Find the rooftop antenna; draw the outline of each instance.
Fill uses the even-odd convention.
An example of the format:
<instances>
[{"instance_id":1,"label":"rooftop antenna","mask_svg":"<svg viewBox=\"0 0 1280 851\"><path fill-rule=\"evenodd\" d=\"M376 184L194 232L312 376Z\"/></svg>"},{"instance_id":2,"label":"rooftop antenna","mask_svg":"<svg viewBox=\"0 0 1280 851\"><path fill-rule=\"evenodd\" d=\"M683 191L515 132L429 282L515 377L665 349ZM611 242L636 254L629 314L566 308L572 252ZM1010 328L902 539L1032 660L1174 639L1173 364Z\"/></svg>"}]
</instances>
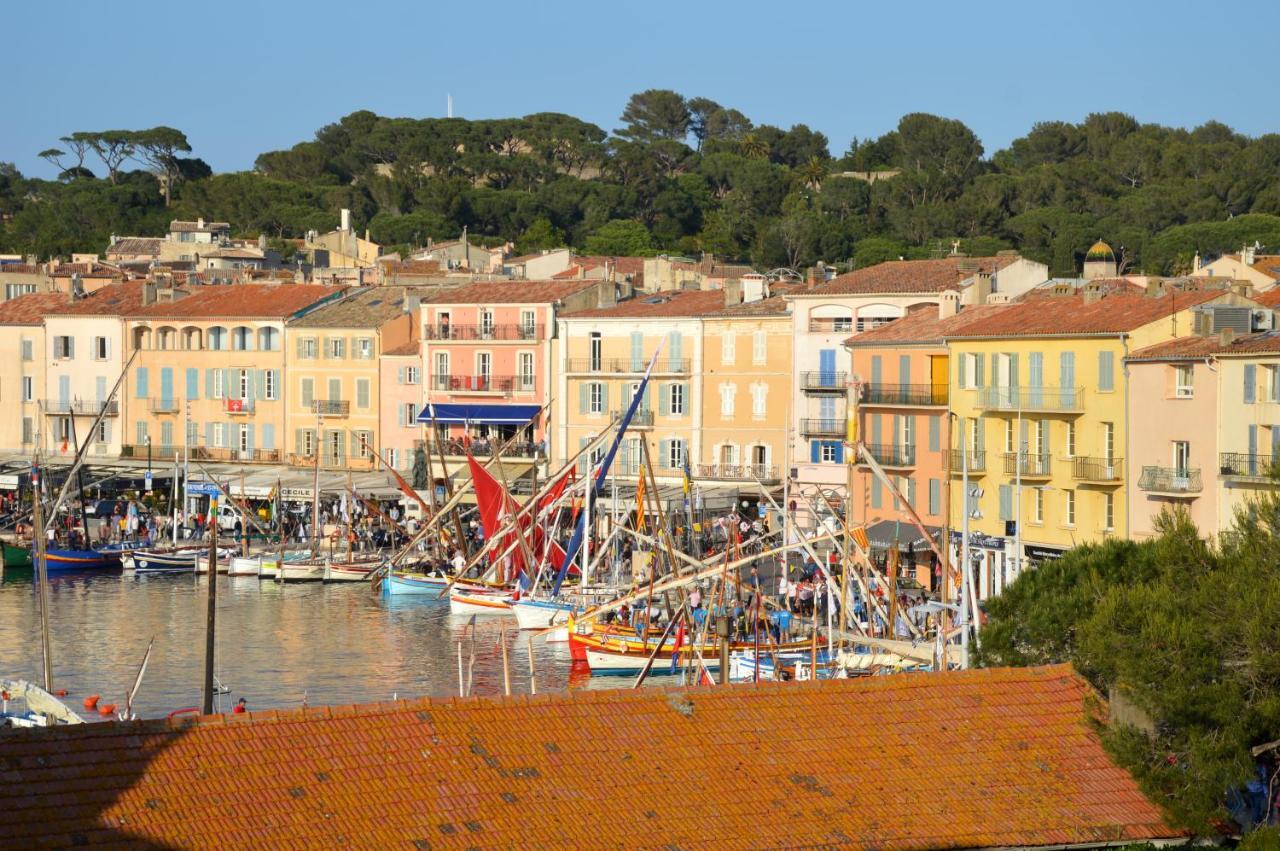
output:
<instances>
[{"instance_id":1,"label":"rooftop antenna","mask_svg":"<svg viewBox=\"0 0 1280 851\"><path fill-rule=\"evenodd\" d=\"M453 99L451 94L447 94L447 118L453 118Z\"/></svg>"}]
</instances>

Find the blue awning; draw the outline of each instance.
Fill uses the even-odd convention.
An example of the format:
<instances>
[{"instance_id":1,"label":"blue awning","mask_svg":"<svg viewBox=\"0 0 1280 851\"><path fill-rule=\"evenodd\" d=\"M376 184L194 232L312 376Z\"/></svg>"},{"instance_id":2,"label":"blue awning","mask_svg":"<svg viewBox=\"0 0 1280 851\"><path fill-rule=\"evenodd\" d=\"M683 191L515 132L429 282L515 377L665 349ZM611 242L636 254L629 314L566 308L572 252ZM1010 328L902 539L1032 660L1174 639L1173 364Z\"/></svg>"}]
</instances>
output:
<instances>
[{"instance_id":1,"label":"blue awning","mask_svg":"<svg viewBox=\"0 0 1280 851\"><path fill-rule=\"evenodd\" d=\"M430 424L433 420L437 423L446 424L456 424L463 423L524 425L533 419L542 408L537 405L463 404L430 404L418 414L418 423Z\"/></svg>"}]
</instances>

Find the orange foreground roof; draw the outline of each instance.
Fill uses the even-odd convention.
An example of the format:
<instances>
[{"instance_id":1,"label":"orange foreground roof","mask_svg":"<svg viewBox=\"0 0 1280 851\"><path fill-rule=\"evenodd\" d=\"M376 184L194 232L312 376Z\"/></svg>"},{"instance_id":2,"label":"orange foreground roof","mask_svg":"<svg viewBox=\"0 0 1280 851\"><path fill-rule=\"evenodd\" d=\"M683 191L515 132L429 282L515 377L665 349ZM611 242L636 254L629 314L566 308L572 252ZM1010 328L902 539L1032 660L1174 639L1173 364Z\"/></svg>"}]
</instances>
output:
<instances>
[{"instance_id":1,"label":"orange foreground roof","mask_svg":"<svg viewBox=\"0 0 1280 851\"><path fill-rule=\"evenodd\" d=\"M1177 837L1127 773L1109 761L1087 719L1098 696L1067 665L736 687L588 691L505 699L433 699L168 721L98 724L0 733L0 835L17 847L120 843L176 848L714 847L837 845L908 849L1059 845Z\"/></svg>"}]
</instances>

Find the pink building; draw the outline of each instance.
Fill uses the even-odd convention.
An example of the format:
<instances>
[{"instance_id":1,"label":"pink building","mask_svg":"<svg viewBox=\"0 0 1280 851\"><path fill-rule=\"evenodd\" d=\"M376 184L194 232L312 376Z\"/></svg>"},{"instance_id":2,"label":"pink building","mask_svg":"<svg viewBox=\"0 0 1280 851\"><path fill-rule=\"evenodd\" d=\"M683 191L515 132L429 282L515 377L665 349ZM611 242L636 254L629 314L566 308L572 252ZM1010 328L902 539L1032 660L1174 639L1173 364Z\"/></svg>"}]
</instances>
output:
<instances>
[{"instance_id":1,"label":"pink building","mask_svg":"<svg viewBox=\"0 0 1280 851\"><path fill-rule=\"evenodd\" d=\"M1212 355L1227 348L1216 335L1179 338L1136 350L1125 361L1129 374L1129 420L1132 431L1128 477L1138 485L1128 489L1130 532L1135 539L1154 536L1154 520L1166 506L1184 505L1202 534L1209 536L1218 532L1218 377Z\"/></svg>"},{"instance_id":2,"label":"pink building","mask_svg":"<svg viewBox=\"0 0 1280 851\"><path fill-rule=\"evenodd\" d=\"M379 432L384 458L406 477L414 463L414 450L426 433L417 418L423 406L423 375L420 340L414 339L398 347L382 352L379 367L380 404L379 419Z\"/></svg>"},{"instance_id":3,"label":"pink building","mask_svg":"<svg viewBox=\"0 0 1280 851\"><path fill-rule=\"evenodd\" d=\"M515 458L547 458L550 432L546 417L538 415L550 398L552 357L551 348L558 312L594 307L615 300L615 283L607 281L523 281L477 283L438 292L421 301L421 362L424 368L425 408L418 417L429 433L435 428L433 451L449 456L461 456L464 440L473 454L481 454L514 437L515 441L505 455Z\"/></svg>"}]
</instances>

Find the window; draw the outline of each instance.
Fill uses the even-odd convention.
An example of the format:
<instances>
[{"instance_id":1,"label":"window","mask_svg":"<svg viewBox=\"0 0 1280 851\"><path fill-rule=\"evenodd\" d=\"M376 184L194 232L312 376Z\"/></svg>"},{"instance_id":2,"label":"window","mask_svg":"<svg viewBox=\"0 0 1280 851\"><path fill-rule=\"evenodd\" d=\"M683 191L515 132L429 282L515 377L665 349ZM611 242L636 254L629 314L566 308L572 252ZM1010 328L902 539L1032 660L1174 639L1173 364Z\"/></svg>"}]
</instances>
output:
<instances>
[{"instance_id":1,"label":"window","mask_svg":"<svg viewBox=\"0 0 1280 851\"><path fill-rule=\"evenodd\" d=\"M1172 463L1175 476L1184 478L1189 475L1190 463L1190 444L1186 441L1174 441L1172 444Z\"/></svg>"},{"instance_id":2,"label":"window","mask_svg":"<svg viewBox=\"0 0 1280 851\"><path fill-rule=\"evenodd\" d=\"M752 356L754 365L762 365L766 363L767 357L767 336L765 331L758 331L753 332L753 354Z\"/></svg>"},{"instance_id":3,"label":"window","mask_svg":"<svg viewBox=\"0 0 1280 851\"><path fill-rule=\"evenodd\" d=\"M22 417L22 444L33 444L34 438L33 419L30 417Z\"/></svg>"},{"instance_id":4,"label":"window","mask_svg":"<svg viewBox=\"0 0 1280 851\"><path fill-rule=\"evenodd\" d=\"M437 352L434 357L436 384L436 389L447 389L450 372L450 356L448 352Z\"/></svg>"},{"instance_id":5,"label":"window","mask_svg":"<svg viewBox=\"0 0 1280 851\"><path fill-rule=\"evenodd\" d=\"M536 339L536 313L532 310L522 310L520 316L521 339Z\"/></svg>"},{"instance_id":6,"label":"window","mask_svg":"<svg viewBox=\"0 0 1280 851\"><path fill-rule=\"evenodd\" d=\"M1109 465L1114 461L1115 428L1114 423L1108 422L1101 423L1103 434L1103 439L1104 457Z\"/></svg>"},{"instance_id":7,"label":"window","mask_svg":"<svg viewBox=\"0 0 1280 851\"><path fill-rule=\"evenodd\" d=\"M264 380L263 395L266 400L277 400L277 374L276 370L266 370L263 372Z\"/></svg>"},{"instance_id":8,"label":"window","mask_svg":"<svg viewBox=\"0 0 1280 851\"><path fill-rule=\"evenodd\" d=\"M401 421L401 425L407 427L415 427L417 424L416 420L418 411L416 403L410 402L402 404Z\"/></svg>"},{"instance_id":9,"label":"window","mask_svg":"<svg viewBox=\"0 0 1280 851\"><path fill-rule=\"evenodd\" d=\"M736 385L732 383L722 383L719 388L721 400L720 411L721 417L725 419L731 419L734 414L736 391Z\"/></svg>"},{"instance_id":10,"label":"window","mask_svg":"<svg viewBox=\"0 0 1280 851\"><path fill-rule=\"evenodd\" d=\"M148 430L148 422L140 420L135 422L136 440L136 444L140 446L147 444L149 439Z\"/></svg>"},{"instance_id":11,"label":"window","mask_svg":"<svg viewBox=\"0 0 1280 851\"><path fill-rule=\"evenodd\" d=\"M736 358L736 336L734 332L730 331L726 331L722 337L722 355L721 360L723 365L732 365Z\"/></svg>"},{"instance_id":12,"label":"window","mask_svg":"<svg viewBox=\"0 0 1280 851\"><path fill-rule=\"evenodd\" d=\"M249 452L249 426L246 424L242 424L238 427L237 434L237 447L240 452Z\"/></svg>"},{"instance_id":13,"label":"window","mask_svg":"<svg viewBox=\"0 0 1280 851\"><path fill-rule=\"evenodd\" d=\"M985 361L981 355L974 353L963 353L958 360L958 367L959 371L958 382L961 389L974 389L983 387L985 383Z\"/></svg>"},{"instance_id":14,"label":"window","mask_svg":"<svg viewBox=\"0 0 1280 851\"><path fill-rule=\"evenodd\" d=\"M238 394L237 398L244 400L251 400L253 395L251 383L251 374L249 370L238 370Z\"/></svg>"},{"instance_id":15,"label":"window","mask_svg":"<svg viewBox=\"0 0 1280 851\"><path fill-rule=\"evenodd\" d=\"M108 338L103 336L93 337L93 358L100 361L108 359L109 353L109 349Z\"/></svg>"},{"instance_id":16,"label":"window","mask_svg":"<svg viewBox=\"0 0 1280 851\"><path fill-rule=\"evenodd\" d=\"M1098 355L1098 367L1099 371L1098 390L1104 392L1109 392L1115 390L1114 379L1114 353L1110 351L1101 351Z\"/></svg>"},{"instance_id":17,"label":"window","mask_svg":"<svg viewBox=\"0 0 1280 851\"><path fill-rule=\"evenodd\" d=\"M372 359L373 355L373 342L372 338L363 337L356 340L356 357L359 359Z\"/></svg>"},{"instance_id":18,"label":"window","mask_svg":"<svg viewBox=\"0 0 1280 851\"><path fill-rule=\"evenodd\" d=\"M534 354L531 352L521 352L518 354L517 367L519 390L527 392L532 392L535 388L534 361Z\"/></svg>"},{"instance_id":19,"label":"window","mask_svg":"<svg viewBox=\"0 0 1280 851\"><path fill-rule=\"evenodd\" d=\"M1175 398L1192 398L1194 393L1193 382L1193 366L1189 364L1185 365L1176 365L1174 368L1174 394Z\"/></svg>"},{"instance_id":20,"label":"window","mask_svg":"<svg viewBox=\"0 0 1280 851\"><path fill-rule=\"evenodd\" d=\"M373 440L372 431L362 430L355 432L357 447L357 457L361 459L367 459L371 457L371 448Z\"/></svg>"},{"instance_id":21,"label":"window","mask_svg":"<svg viewBox=\"0 0 1280 851\"><path fill-rule=\"evenodd\" d=\"M267 327L259 329L258 333L259 341L259 348L264 351L273 351L278 349L279 345L279 330Z\"/></svg>"},{"instance_id":22,"label":"window","mask_svg":"<svg viewBox=\"0 0 1280 851\"><path fill-rule=\"evenodd\" d=\"M196 446L199 442L199 422L192 420L188 420L187 424L186 439L186 444L190 446Z\"/></svg>"},{"instance_id":23,"label":"window","mask_svg":"<svg viewBox=\"0 0 1280 851\"><path fill-rule=\"evenodd\" d=\"M1103 507L1104 531L1114 531L1114 494L1107 492L1101 494L1103 501Z\"/></svg>"},{"instance_id":24,"label":"window","mask_svg":"<svg viewBox=\"0 0 1280 851\"><path fill-rule=\"evenodd\" d=\"M593 371L597 371L601 369L602 348L602 341L600 333L596 332L591 332L589 340L589 370Z\"/></svg>"},{"instance_id":25,"label":"window","mask_svg":"<svg viewBox=\"0 0 1280 851\"><path fill-rule=\"evenodd\" d=\"M767 401L768 385L761 382L753 385L751 389L752 397L752 414L754 418L765 418L767 415Z\"/></svg>"},{"instance_id":26,"label":"window","mask_svg":"<svg viewBox=\"0 0 1280 851\"><path fill-rule=\"evenodd\" d=\"M837 463L837 443L830 441L823 441L820 446L819 459L822 463Z\"/></svg>"},{"instance_id":27,"label":"window","mask_svg":"<svg viewBox=\"0 0 1280 851\"><path fill-rule=\"evenodd\" d=\"M683 469L685 464L686 448L686 442L682 439L673 439L668 442L667 466L671 469Z\"/></svg>"},{"instance_id":28,"label":"window","mask_svg":"<svg viewBox=\"0 0 1280 851\"><path fill-rule=\"evenodd\" d=\"M298 341L298 356L302 359L316 359L317 355L317 342L316 338L300 338Z\"/></svg>"},{"instance_id":29,"label":"window","mask_svg":"<svg viewBox=\"0 0 1280 851\"><path fill-rule=\"evenodd\" d=\"M485 339L492 339L494 335L494 313L490 310L485 309L480 312L481 335Z\"/></svg>"},{"instance_id":30,"label":"window","mask_svg":"<svg viewBox=\"0 0 1280 851\"><path fill-rule=\"evenodd\" d=\"M315 453L316 432L308 428L301 431L301 440L299 448L301 454L305 457L313 457Z\"/></svg>"},{"instance_id":31,"label":"window","mask_svg":"<svg viewBox=\"0 0 1280 851\"><path fill-rule=\"evenodd\" d=\"M1076 452L1076 427L1074 421L1066 421L1066 429L1065 452L1066 457L1070 458L1075 456Z\"/></svg>"},{"instance_id":32,"label":"window","mask_svg":"<svg viewBox=\"0 0 1280 851\"><path fill-rule=\"evenodd\" d=\"M22 401L26 402L30 402L34 400L34 384L32 376L22 376Z\"/></svg>"},{"instance_id":33,"label":"window","mask_svg":"<svg viewBox=\"0 0 1280 851\"><path fill-rule=\"evenodd\" d=\"M889 317L859 317L857 321L857 330L860 332L872 330L884 326L893 320ZM848 318L836 318L832 320L833 331L850 331L852 320Z\"/></svg>"},{"instance_id":34,"label":"window","mask_svg":"<svg viewBox=\"0 0 1280 851\"><path fill-rule=\"evenodd\" d=\"M1015 446L1015 425L1013 420L1009 419L1004 421L1005 429L1005 438L1004 442L1005 446L1004 452L1008 453L1013 453L1021 450Z\"/></svg>"},{"instance_id":35,"label":"window","mask_svg":"<svg viewBox=\"0 0 1280 851\"><path fill-rule=\"evenodd\" d=\"M208 342L210 350L226 350L228 347L227 330L222 327L216 326L209 329L208 334Z\"/></svg>"},{"instance_id":36,"label":"window","mask_svg":"<svg viewBox=\"0 0 1280 851\"><path fill-rule=\"evenodd\" d=\"M331 337L326 340L326 359L344 359L346 355L346 339L339 337Z\"/></svg>"},{"instance_id":37,"label":"window","mask_svg":"<svg viewBox=\"0 0 1280 851\"><path fill-rule=\"evenodd\" d=\"M420 372L418 367L414 366L407 366L405 372L406 384L415 385L420 382Z\"/></svg>"},{"instance_id":38,"label":"window","mask_svg":"<svg viewBox=\"0 0 1280 851\"><path fill-rule=\"evenodd\" d=\"M72 359L74 356L74 339L69 336L55 336L53 339L53 350L55 359Z\"/></svg>"},{"instance_id":39,"label":"window","mask_svg":"<svg viewBox=\"0 0 1280 851\"><path fill-rule=\"evenodd\" d=\"M1065 526L1074 526L1076 522L1076 491L1068 488L1063 491L1064 497L1064 508L1063 521Z\"/></svg>"},{"instance_id":40,"label":"window","mask_svg":"<svg viewBox=\"0 0 1280 851\"><path fill-rule=\"evenodd\" d=\"M225 379L226 377L225 371L220 369L212 369L213 383L213 398L218 399L223 399L226 395Z\"/></svg>"},{"instance_id":41,"label":"window","mask_svg":"<svg viewBox=\"0 0 1280 851\"><path fill-rule=\"evenodd\" d=\"M252 349L253 333L250 328L243 326L239 326L233 329L232 336L232 349L238 351L244 351Z\"/></svg>"},{"instance_id":42,"label":"window","mask_svg":"<svg viewBox=\"0 0 1280 851\"><path fill-rule=\"evenodd\" d=\"M312 408L314 399L314 380L310 378L302 378L300 386L301 399L303 407Z\"/></svg>"},{"instance_id":43,"label":"window","mask_svg":"<svg viewBox=\"0 0 1280 851\"><path fill-rule=\"evenodd\" d=\"M685 412L685 384L676 383L670 385L669 391L670 397L670 406L669 413L673 416L682 416Z\"/></svg>"},{"instance_id":44,"label":"window","mask_svg":"<svg viewBox=\"0 0 1280 851\"><path fill-rule=\"evenodd\" d=\"M228 442L227 423L215 422L213 426L214 446L220 448L228 448Z\"/></svg>"},{"instance_id":45,"label":"window","mask_svg":"<svg viewBox=\"0 0 1280 851\"><path fill-rule=\"evenodd\" d=\"M109 436L108 421L104 419L98 425L96 432L96 442L101 443L105 443L109 442ZM172 424L166 423L167 426Z\"/></svg>"},{"instance_id":46,"label":"window","mask_svg":"<svg viewBox=\"0 0 1280 851\"><path fill-rule=\"evenodd\" d=\"M28 338L23 338L21 341L21 359L24 361L31 361L34 359L33 350L33 341Z\"/></svg>"},{"instance_id":47,"label":"window","mask_svg":"<svg viewBox=\"0 0 1280 851\"><path fill-rule=\"evenodd\" d=\"M1032 522L1039 524L1043 523L1044 505L1044 489L1035 487L1032 491L1033 496L1032 517Z\"/></svg>"},{"instance_id":48,"label":"window","mask_svg":"<svg viewBox=\"0 0 1280 851\"><path fill-rule=\"evenodd\" d=\"M1273 366L1264 367L1264 381L1266 382L1265 397L1268 402L1280 402L1280 366Z\"/></svg>"},{"instance_id":49,"label":"window","mask_svg":"<svg viewBox=\"0 0 1280 851\"><path fill-rule=\"evenodd\" d=\"M492 374L492 355L487 352L481 352L476 354L476 371L477 377L481 379L481 385L480 389L489 389L489 379Z\"/></svg>"},{"instance_id":50,"label":"window","mask_svg":"<svg viewBox=\"0 0 1280 851\"><path fill-rule=\"evenodd\" d=\"M398 450L391 448L383 451L383 457L386 464L393 469L397 469L399 459Z\"/></svg>"},{"instance_id":51,"label":"window","mask_svg":"<svg viewBox=\"0 0 1280 851\"><path fill-rule=\"evenodd\" d=\"M603 413L604 401L604 384L597 382L593 382L588 385L588 413L595 414L599 414Z\"/></svg>"},{"instance_id":52,"label":"window","mask_svg":"<svg viewBox=\"0 0 1280 851\"><path fill-rule=\"evenodd\" d=\"M915 416L903 416L901 419L900 433L898 436L900 446L905 447L914 447L915 443Z\"/></svg>"},{"instance_id":53,"label":"window","mask_svg":"<svg viewBox=\"0 0 1280 851\"><path fill-rule=\"evenodd\" d=\"M846 316L832 318L831 323L831 328L832 332L850 332L853 328L853 322L852 317ZM859 320L859 326L862 326L862 320ZM879 326L870 326L874 328Z\"/></svg>"}]
</instances>

